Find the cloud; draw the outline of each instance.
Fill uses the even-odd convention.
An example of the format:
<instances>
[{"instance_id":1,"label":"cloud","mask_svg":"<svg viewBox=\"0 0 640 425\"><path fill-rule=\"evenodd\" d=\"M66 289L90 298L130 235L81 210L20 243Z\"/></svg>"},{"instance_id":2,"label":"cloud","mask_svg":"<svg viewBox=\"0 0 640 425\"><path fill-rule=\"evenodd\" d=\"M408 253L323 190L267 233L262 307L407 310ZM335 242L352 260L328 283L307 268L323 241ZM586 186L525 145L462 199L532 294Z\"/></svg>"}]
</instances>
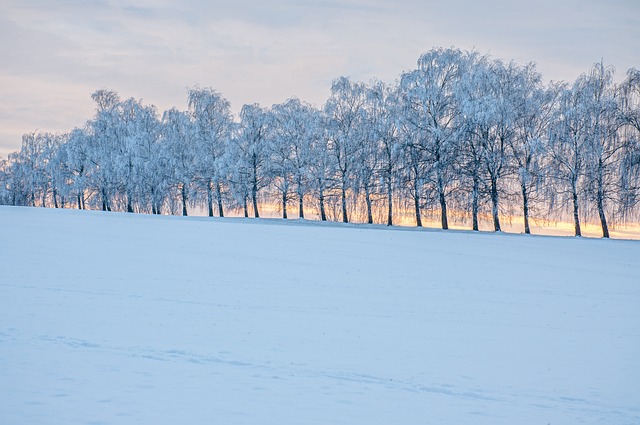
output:
<instances>
[{"instance_id":1,"label":"cloud","mask_svg":"<svg viewBox=\"0 0 640 425\"><path fill-rule=\"evenodd\" d=\"M19 148L21 131L69 129L91 117L90 93L101 87L116 89L122 97L138 97L163 109L186 107L186 88L194 85L211 86L225 94L237 112L244 103L270 104L295 96L320 106L328 96L331 80L343 74L365 81L375 77L392 82L402 71L413 67L419 55L435 46L474 48L501 58L521 63L536 61L545 78L571 80L601 58L617 67L621 76L627 68L639 65L640 39L640 5L633 1L543 1L532 2L452 0L448 2L425 0L321 0L227 1L181 0L91 0L4 0L0 6L0 93L5 103L0 109L0 154Z\"/></svg>"}]
</instances>

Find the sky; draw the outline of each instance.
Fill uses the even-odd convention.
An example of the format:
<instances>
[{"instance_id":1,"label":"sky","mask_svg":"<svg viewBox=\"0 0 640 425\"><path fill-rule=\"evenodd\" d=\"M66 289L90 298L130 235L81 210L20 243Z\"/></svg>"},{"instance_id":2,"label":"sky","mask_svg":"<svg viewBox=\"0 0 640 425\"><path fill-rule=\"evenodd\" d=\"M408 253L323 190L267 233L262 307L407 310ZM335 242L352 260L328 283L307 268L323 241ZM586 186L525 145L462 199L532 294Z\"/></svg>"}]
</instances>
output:
<instances>
[{"instance_id":1,"label":"sky","mask_svg":"<svg viewBox=\"0 0 640 425\"><path fill-rule=\"evenodd\" d=\"M362 82L375 78L391 83L403 72L413 68L420 54L436 47L455 47L465 50L474 49L501 59L521 64L535 62L545 81L572 81L600 60L615 67L618 80L632 67L640 68L640 3L636 0L546 0L521 2L512 0L270 0L137 0L0 0L0 159L20 148L22 134L38 131L65 132L84 125L95 111L90 95L99 88L115 89L122 98L134 97L157 107L160 113L174 106L185 110L187 89L196 85L215 88L227 98L236 112L249 102L270 106L294 96L321 107L328 96L332 80L343 75Z\"/></svg>"}]
</instances>

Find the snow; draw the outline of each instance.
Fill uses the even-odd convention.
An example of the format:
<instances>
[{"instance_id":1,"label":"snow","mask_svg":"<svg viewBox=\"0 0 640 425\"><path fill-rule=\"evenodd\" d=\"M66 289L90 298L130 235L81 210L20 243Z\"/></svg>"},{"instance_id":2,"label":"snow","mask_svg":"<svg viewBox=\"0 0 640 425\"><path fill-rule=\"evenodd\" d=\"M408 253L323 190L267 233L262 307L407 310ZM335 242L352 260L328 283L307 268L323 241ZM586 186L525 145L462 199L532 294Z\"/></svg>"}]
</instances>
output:
<instances>
[{"instance_id":1,"label":"snow","mask_svg":"<svg viewBox=\"0 0 640 425\"><path fill-rule=\"evenodd\" d=\"M407 229L276 220L190 218L0 206L0 423L7 424L409 424L640 424L640 242L604 240Z\"/></svg>"}]
</instances>

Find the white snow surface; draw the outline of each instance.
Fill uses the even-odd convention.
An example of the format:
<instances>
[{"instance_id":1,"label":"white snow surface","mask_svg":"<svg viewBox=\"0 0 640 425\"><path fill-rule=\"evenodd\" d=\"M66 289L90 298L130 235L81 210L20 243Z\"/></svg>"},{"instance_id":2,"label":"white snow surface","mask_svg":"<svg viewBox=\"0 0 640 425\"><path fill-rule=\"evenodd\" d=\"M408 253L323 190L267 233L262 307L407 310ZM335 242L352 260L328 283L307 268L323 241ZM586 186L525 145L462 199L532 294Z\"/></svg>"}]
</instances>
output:
<instances>
[{"instance_id":1,"label":"white snow surface","mask_svg":"<svg viewBox=\"0 0 640 425\"><path fill-rule=\"evenodd\" d=\"M604 240L392 228L275 220L190 218L0 206L0 423L5 424L467 424L640 424L640 242Z\"/></svg>"}]
</instances>

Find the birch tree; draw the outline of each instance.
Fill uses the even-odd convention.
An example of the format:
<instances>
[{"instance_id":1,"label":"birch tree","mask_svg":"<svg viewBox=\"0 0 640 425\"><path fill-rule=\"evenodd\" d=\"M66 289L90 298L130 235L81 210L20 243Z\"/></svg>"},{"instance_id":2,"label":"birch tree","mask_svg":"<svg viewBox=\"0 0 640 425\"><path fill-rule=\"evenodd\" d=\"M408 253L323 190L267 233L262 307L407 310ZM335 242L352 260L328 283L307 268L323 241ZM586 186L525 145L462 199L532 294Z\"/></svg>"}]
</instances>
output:
<instances>
[{"instance_id":1,"label":"birch tree","mask_svg":"<svg viewBox=\"0 0 640 425\"><path fill-rule=\"evenodd\" d=\"M458 94L460 84L467 71L472 54L466 54L456 49L434 49L419 57L417 70L402 74L400 86L401 96L403 96L405 108L403 112L410 131L422 136L412 148L423 150L426 163L426 172L424 178L430 191L434 193L440 208L442 229L448 229L447 198L454 187L455 173L453 169L455 154L457 150L456 144L461 130L456 119L460 112Z\"/></svg>"},{"instance_id":2,"label":"birch tree","mask_svg":"<svg viewBox=\"0 0 640 425\"><path fill-rule=\"evenodd\" d=\"M187 113L172 108L163 114L162 125L162 155L166 164L164 168L168 174L165 177L179 194L182 207L182 215L187 217L188 213L187 206L189 201L192 185L195 179L196 173L195 165L197 153L193 136L195 132L192 124Z\"/></svg>"},{"instance_id":3,"label":"birch tree","mask_svg":"<svg viewBox=\"0 0 640 425\"><path fill-rule=\"evenodd\" d=\"M224 217L223 201L224 167L223 157L230 141L233 125L233 118L229 101L222 96L222 94L211 88L202 88L196 87L188 90L188 99L189 113L194 123L195 128L193 136L197 144L200 154L196 157L199 182L206 192L208 216L213 216L213 201L215 196L219 216Z\"/></svg>"},{"instance_id":4,"label":"birch tree","mask_svg":"<svg viewBox=\"0 0 640 425\"><path fill-rule=\"evenodd\" d=\"M259 218L258 197L259 192L269 184L267 139L269 119L269 112L257 104L243 105L240 115L241 120L238 134L233 143L234 152L232 156L235 160L236 187L247 189L248 193L243 194L246 214L246 197L250 196L253 208L254 217Z\"/></svg>"},{"instance_id":5,"label":"birch tree","mask_svg":"<svg viewBox=\"0 0 640 425\"><path fill-rule=\"evenodd\" d=\"M353 173L358 152L362 149L362 136L358 133L361 129L365 114L366 94L365 84L353 82L348 77L341 77L333 81L331 95L325 106L330 143L329 145L330 153L334 156L341 199L342 221L349 222L347 207L347 192L353 188Z\"/></svg>"},{"instance_id":6,"label":"birch tree","mask_svg":"<svg viewBox=\"0 0 640 425\"><path fill-rule=\"evenodd\" d=\"M391 226L393 222L393 201L395 192L399 184L399 171L401 164L402 154L399 124L400 103L397 89L388 86L378 81L367 88L367 120L370 137L377 150L376 155L378 159L378 171L380 180L387 199L387 225Z\"/></svg>"},{"instance_id":7,"label":"birch tree","mask_svg":"<svg viewBox=\"0 0 640 425\"><path fill-rule=\"evenodd\" d=\"M559 91L558 85L554 84L547 88L543 87L541 81L541 76L535 69L534 64L530 64L521 69L520 83L516 88L515 96L517 96L516 107L518 111L515 115L515 132L514 137L510 139L510 148L522 203L524 234L531 234L529 217L532 201L539 201L544 191L548 169L548 131L555 109Z\"/></svg>"},{"instance_id":8,"label":"birch tree","mask_svg":"<svg viewBox=\"0 0 640 425\"><path fill-rule=\"evenodd\" d=\"M580 210L581 204L580 199L585 192L586 182L586 157L589 148L588 141L588 126L586 106L586 90L584 78L580 78L569 88L564 87L560 94L558 109L554 117L552 124L550 142L550 157L554 183L551 207L555 204L555 197L559 196L562 203L571 205L575 236L581 236Z\"/></svg>"}]
</instances>

